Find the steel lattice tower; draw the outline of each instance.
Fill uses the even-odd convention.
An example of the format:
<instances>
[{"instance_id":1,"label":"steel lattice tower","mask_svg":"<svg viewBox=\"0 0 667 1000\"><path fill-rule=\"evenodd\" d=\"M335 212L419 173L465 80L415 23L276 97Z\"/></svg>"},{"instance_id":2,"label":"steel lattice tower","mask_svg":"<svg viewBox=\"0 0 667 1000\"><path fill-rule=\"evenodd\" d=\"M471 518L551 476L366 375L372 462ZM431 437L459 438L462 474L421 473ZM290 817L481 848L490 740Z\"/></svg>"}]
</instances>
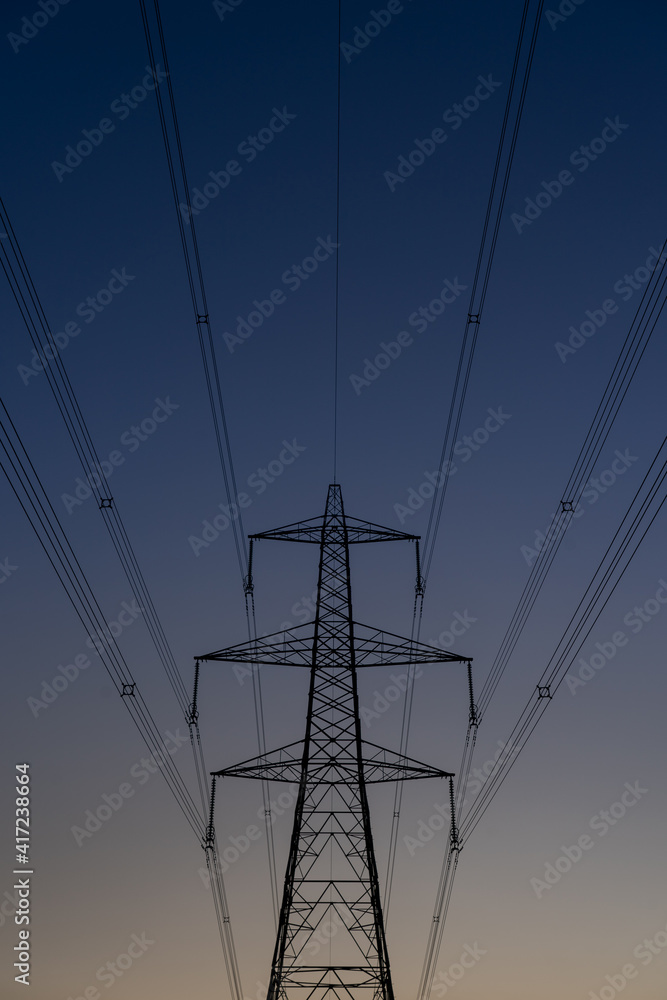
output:
<instances>
[{"instance_id":1,"label":"steel lattice tower","mask_svg":"<svg viewBox=\"0 0 667 1000\"><path fill-rule=\"evenodd\" d=\"M267 1000L320 1000L343 997L356 1000L394 1000L366 788L369 783L452 775L362 740L356 674L358 667L459 661L468 662L465 658L356 623L352 616L349 546L358 543L400 540L417 542L418 537L345 516L340 485L329 486L325 515L252 536L250 540L271 539L319 544L320 553L316 613L314 622L199 657L203 660L310 667L310 682L305 739L214 773L218 776L233 776L296 783L299 788ZM417 548L417 582L421 584Z\"/></svg>"}]
</instances>

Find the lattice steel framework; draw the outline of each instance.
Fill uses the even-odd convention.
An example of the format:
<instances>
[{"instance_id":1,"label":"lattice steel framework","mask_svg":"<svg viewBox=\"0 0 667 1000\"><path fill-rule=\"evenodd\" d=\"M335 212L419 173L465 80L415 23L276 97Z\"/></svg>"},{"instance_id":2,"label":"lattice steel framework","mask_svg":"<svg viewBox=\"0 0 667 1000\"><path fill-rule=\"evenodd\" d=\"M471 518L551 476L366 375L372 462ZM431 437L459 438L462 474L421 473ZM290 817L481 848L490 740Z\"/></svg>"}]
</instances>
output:
<instances>
[{"instance_id":1,"label":"lattice steel framework","mask_svg":"<svg viewBox=\"0 0 667 1000\"><path fill-rule=\"evenodd\" d=\"M305 739L216 772L215 776L234 776L298 783L299 788L267 1000L394 1000L366 788L367 783L433 777L451 777L450 773L410 759L361 739L356 667L432 662L470 661L466 658L364 626L353 621L349 557L349 544L419 538L345 515L340 486L330 485L324 516L252 536L252 540L273 539L319 544L320 553L316 614L314 623L198 657L202 660L262 663L310 667L310 682ZM421 585L417 548L417 587Z\"/></svg>"}]
</instances>

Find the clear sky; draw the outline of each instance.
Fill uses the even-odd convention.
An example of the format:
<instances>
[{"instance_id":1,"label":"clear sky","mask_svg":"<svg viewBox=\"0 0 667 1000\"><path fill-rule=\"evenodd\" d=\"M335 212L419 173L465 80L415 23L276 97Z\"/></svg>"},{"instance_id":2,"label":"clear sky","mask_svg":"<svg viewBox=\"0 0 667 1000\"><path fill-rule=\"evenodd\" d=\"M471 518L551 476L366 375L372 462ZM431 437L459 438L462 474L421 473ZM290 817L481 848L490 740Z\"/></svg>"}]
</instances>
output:
<instances>
[{"instance_id":1,"label":"clear sky","mask_svg":"<svg viewBox=\"0 0 667 1000\"><path fill-rule=\"evenodd\" d=\"M154 96L145 89L148 59L138 4L7 0L0 13L5 154L0 189L53 330L63 333L63 358L101 456L116 455L110 482L188 689L195 655L245 640L243 593L230 530L204 533L225 501ZM665 239L665 13L654 3L563 2L545 6L449 491L426 595L422 639L472 656L478 685L485 678L526 581L536 538L546 531L646 284L646 262ZM349 514L414 533L425 533L429 507L414 500L438 463L520 21L521 3L342 0L338 478ZM249 496L244 528L251 533L322 513L331 476L336 198L337 3L235 1L161 5L239 488ZM627 638L582 685L563 685L461 857L433 995L467 1000L664 999L667 956L665 863L665 663L667 562L662 512L579 654L587 662L621 630ZM32 1000L107 996L115 1000L229 997L202 851L162 780L140 762L148 755L4 478L0 481L3 643L0 994L27 995L12 971L14 764L30 762L33 794ZM597 465L579 516L560 551L480 731L475 767L482 778L535 685L664 436L665 321L656 330ZM81 470L6 283L0 286L2 395L110 623L121 621L119 643L192 790L196 788L185 727L94 503L77 484ZM415 996L443 856L444 833L428 838L447 788L421 781L405 790L388 936L397 997ZM274 937L264 834L232 862L225 876L245 995L254 1000L267 982ZM410 754L444 769L457 769L467 722L467 688L458 665L427 667L416 689ZM210 771L257 753L251 684L225 664L208 664L202 674L201 728ZM391 631L410 634L415 555L407 544L353 553L355 617ZM317 572L315 548L262 544L255 565L258 626L263 633L305 620ZM294 669L263 669L268 747L302 737L308 676ZM218 795L218 837L226 848L242 844L262 805L258 786L229 780ZM397 747L402 713L394 704L365 721L366 739ZM371 800L380 868L387 864L391 794L373 789ZM366 671L360 679L362 704L382 707L392 670ZM89 662L47 706L35 704L78 655ZM281 879L292 816L288 794L274 830ZM89 838L75 834L106 796L118 806ZM136 956L121 976L104 969L131 948ZM445 309L420 315L443 292Z\"/></svg>"}]
</instances>

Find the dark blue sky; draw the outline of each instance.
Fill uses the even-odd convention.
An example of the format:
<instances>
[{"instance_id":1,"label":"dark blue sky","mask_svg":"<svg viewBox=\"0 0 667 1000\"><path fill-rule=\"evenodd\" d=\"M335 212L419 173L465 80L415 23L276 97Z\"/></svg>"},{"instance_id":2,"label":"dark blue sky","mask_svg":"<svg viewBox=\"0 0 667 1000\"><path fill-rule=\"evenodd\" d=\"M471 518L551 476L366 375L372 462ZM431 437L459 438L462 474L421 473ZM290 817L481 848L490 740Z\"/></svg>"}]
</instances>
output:
<instances>
[{"instance_id":1,"label":"dark blue sky","mask_svg":"<svg viewBox=\"0 0 667 1000\"><path fill-rule=\"evenodd\" d=\"M154 96L144 86L149 62L138 3L65 4L23 44L12 40L41 7L9 0L2 11L5 152L0 190L53 330L64 335L62 356L101 456L111 462L110 482L188 688L195 654L244 640L243 594L230 529L204 534L225 501ZM424 609L423 640L448 644L456 621L469 625L453 648L473 657L480 682L486 675L526 581L537 532L545 532L646 285L646 259L665 239L664 13L654 5L563 1L543 15L468 394ZM360 36L388 7L344 0L342 8L338 473L349 514L424 534L429 508L408 506L438 464L521 16L522 4L393 2L389 24ZM252 533L322 512L332 472L336 190L337 4L244 0L231 9L163 0L162 14L239 488L246 493L245 529ZM659 516L581 653L587 659L620 628L630 637L595 678L573 693L564 685L462 857L439 969L444 974L475 941L487 953L456 987L459 1000L590 997L630 961L639 972L627 990L638 1000L662 1000L665 954L645 963L632 950L664 929L664 610L634 627L625 619L654 598L667 574L664 518ZM49 707L34 714L27 701L86 648L86 637L5 480L0 558L12 568L1 587L5 658L3 801L12 808L13 764L27 758L34 772L35 935L33 1000L83 996L101 966L125 951L133 933L156 941L113 987L115 998L227 995L210 894L196 871L205 861L159 775L141 781L143 746L96 657ZM664 436L665 322L660 323L600 457L583 509L560 552L480 733L478 768L493 757L538 679ZM116 622L132 599L93 500L75 492L81 472L43 375L34 373L29 340L6 284L2 286L2 395L108 618ZM444 789L421 784L406 791L389 940L399 994L415 991L444 847L433 840L412 855L405 842L444 799ZM230 867L228 889L247 999L266 981L273 943L264 843ZM356 618L409 634L415 557L406 545L354 552ZM465 682L454 670L428 669L416 695L411 755L456 769L467 718ZM202 728L211 770L256 753L251 688L221 664L205 668ZM317 577L314 551L268 545L259 549L255 575L259 629L301 622ZM161 730L185 731L140 617L131 616L118 642L143 685ZM530 885L636 780L650 791L541 899ZM306 690L302 674L264 671L268 745L302 736ZM223 789L218 836L239 838L258 815L259 791L240 784ZM71 829L128 779L136 791L99 832L78 846ZM366 738L394 745L399 738L399 709L375 719ZM390 800L374 797L379 864L386 862ZM3 992L19 996L10 971L15 925L2 923ZM391 682L369 671L360 681L366 705ZM275 831L282 872L290 830L289 810ZM174 756L192 781L187 745ZM598 319L592 337L575 332ZM12 885L8 854L2 891Z\"/></svg>"}]
</instances>

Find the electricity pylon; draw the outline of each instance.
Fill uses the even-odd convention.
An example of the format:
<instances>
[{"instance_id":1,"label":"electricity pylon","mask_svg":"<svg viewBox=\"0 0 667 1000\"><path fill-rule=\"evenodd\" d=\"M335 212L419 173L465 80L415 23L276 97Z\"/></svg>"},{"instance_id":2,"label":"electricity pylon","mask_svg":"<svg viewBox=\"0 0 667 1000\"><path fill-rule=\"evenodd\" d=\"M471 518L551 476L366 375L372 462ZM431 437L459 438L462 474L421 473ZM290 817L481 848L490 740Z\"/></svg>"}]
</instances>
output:
<instances>
[{"instance_id":1,"label":"electricity pylon","mask_svg":"<svg viewBox=\"0 0 667 1000\"><path fill-rule=\"evenodd\" d=\"M299 786L267 1000L329 1000L333 998L394 1000L366 788L366 784L432 777L452 779L452 775L361 739L356 670L360 667L459 661L469 663L469 659L354 622L352 615L349 545L361 543L400 540L418 541L418 537L345 515L340 486L330 485L324 515L251 536L251 544L259 538L319 544L319 572L315 622L201 656L200 660L309 667L310 681L305 739L213 773L214 777L231 776L295 783ZM421 585L417 547L417 587Z\"/></svg>"}]
</instances>

